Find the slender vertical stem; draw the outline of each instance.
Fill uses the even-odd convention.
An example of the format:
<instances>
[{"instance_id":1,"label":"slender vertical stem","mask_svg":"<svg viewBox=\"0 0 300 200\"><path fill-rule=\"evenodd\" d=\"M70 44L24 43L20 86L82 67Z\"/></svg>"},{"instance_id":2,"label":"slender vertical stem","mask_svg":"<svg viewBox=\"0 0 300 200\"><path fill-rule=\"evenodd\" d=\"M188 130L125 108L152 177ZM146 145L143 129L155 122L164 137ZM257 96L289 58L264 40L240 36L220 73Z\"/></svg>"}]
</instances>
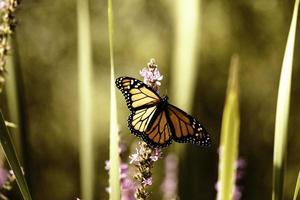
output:
<instances>
[{"instance_id":1,"label":"slender vertical stem","mask_svg":"<svg viewBox=\"0 0 300 200\"><path fill-rule=\"evenodd\" d=\"M116 98L115 85L114 80L115 82L114 71L114 61L113 38L113 9L112 0L108 0L108 23L109 39L110 61L111 75L110 73L111 78L110 89L110 160L111 166L109 174L110 174L109 181L111 191L110 192L110 200L116 200L120 199L121 195L120 186L120 169L119 146L119 139L117 123L117 111Z\"/></svg>"},{"instance_id":2,"label":"slender vertical stem","mask_svg":"<svg viewBox=\"0 0 300 200\"><path fill-rule=\"evenodd\" d=\"M31 152L30 154L31 149L29 143L29 131L28 122L29 118L27 115L26 90L22 73L22 69L20 61L20 57L18 49L18 46L17 35L14 35L11 40L12 49L14 49L13 59L14 77L15 83L16 89L15 87L16 92L15 96L16 100L16 110L19 111L18 116L17 128L20 132L20 138L21 142L20 146L22 153L21 152L22 157L21 161L26 172L26 176L28 180L28 184L30 188L31 184L31 170L30 172L31 166ZM8 82L10 81L9 79Z\"/></svg>"},{"instance_id":3,"label":"slender vertical stem","mask_svg":"<svg viewBox=\"0 0 300 200\"><path fill-rule=\"evenodd\" d=\"M292 74L292 69L294 49L296 30L298 10L299 4L299 0L296 0L295 3L293 15L291 23L287 42L284 56L280 78L278 93L276 112L275 129L274 145L273 166L273 187L272 200L282 200L284 196L284 174L285 170L286 150L288 130L289 109L290 103L290 97Z\"/></svg>"},{"instance_id":4,"label":"slender vertical stem","mask_svg":"<svg viewBox=\"0 0 300 200\"><path fill-rule=\"evenodd\" d=\"M236 174L236 163L238 152L239 131L240 125L239 109L238 92L238 57L234 56L232 58L228 83L227 93L225 103L222 121L221 136L220 146L219 153L219 176L218 181L219 185L218 194L218 199L223 200L231 200L233 197L234 186L234 182Z\"/></svg>"},{"instance_id":5,"label":"slender vertical stem","mask_svg":"<svg viewBox=\"0 0 300 200\"><path fill-rule=\"evenodd\" d=\"M10 55L12 56L7 57L7 61L6 68L9 72L9 76L6 77L6 81L7 83L5 93L6 91L7 106L8 104L9 119L7 119L17 125L17 128L14 129L10 132L14 133L12 135L17 152L19 153L19 157L22 158L22 153L20 147L20 130L19 125L20 123L19 118L19 114L17 86L16 74L13 59L14 59L14 55Z\"/></svg>"},{"instance_id":6,"label":"slender vertical stem","mask_svg":"<svg viewBox=\"0 0 300 200\"><path fill-rule=\"evenodd\" d=\"M6 78L7 83L6 88L6 95L10 120L15 124L16 124L16 128L11 130L13 141L16 147L17 152L21 162L22 166L26 172L26 176L28 183L29 188L31 188L31 161L31 151L29 143L29 138L28 121L29 117L27 116L26 91L22 74L22 70L20 60L18 48L18 44L16 35L13 35L10 41L11 46L13 50L13 54L8 57L7 68L9 74Z\"/></svg>"},{"instance_id":7,"label":"slender vertical stem","mask_svg":"<svg viewBox=\"0 0 300 200\"><path fill-rule=\"evenodd\" d=\"M92 66L91 43L90 23L89 14L89 9L88 0L77 0L78 28L78 62L79 84L79 130L80 138L79 136L80 148L80 165L81 181L82 199L89 200L93 199L94 166L93 159L93 151L92 118L92 114L91 109L92 105L92 80L91 76Z\"/></svg>"},{"instance_id":8,"label":"slender vertical stem","mask_svg":"<svg viewBox=\"0 0 300 200\"><path fill-rule=\"evenodd\" d=\"M0 139L1 145L5 153L8 163L13 171L16 178L16 181L20 189L22 196L24 200L30 200L32 199L24 176L22 172L22 169L16 154L16 152L10 136L10 134L6 126L4 118L1 111L0 112Z\"/></svg>"},{"instance_id":9,"label":"slender vertical stem","mask_svg":"<svg viewBox=\"0 0 300 200\"><path fill-rule=\"evenodd\" d=\"M199 32L200 12L200 7L201 1L197 0L188 0L184 1L180 0L175 0L175 43L173 57L173 67L171 71L172 78L171 87L171 92L172 98L176 105L182 108L187 112L191 111L194 94L197 71L197 54L199 38L200 30Z\"/></svg>"},{"instance_id":10,"label":"slender vertical stem","mask_svg":"<svg viewBox=\"0 0 300 200\"><path fill-rule=\"evenodd\" d=\"M293 200L296 200L297 199L300 188L300 172L299 170L298 177L296 183L294 194Z\"/></svg>"},{"instance_id":11,"label":"slender vertical stem","mask_svg":"<svg viewBox=\"0 0 300 200\"><path fill-rule=\"evenodd\" d=\"M12 123L16 124L17 127L11 130L12 134L12 136L18 154L20 158L22 158L21 143L21 133L22 127L19 114L20 112L19 101L18 82L16 69L15 64L16 66L15 59L15 54L13 54L7 57L6 69L9 71L9 76L6 77L6 81L7 83L5 93L6 91L6 95L7 103L8 107L9 119ZM17 52L16 46L13 46L14 52Z\"/></svg>"},{"instance_id":12,"label":"slender vertical stem","mask_svg":"<svg viewBox=\"0 0 300 200\"><path fill-rule=\"evenodd\" d=\"M199 16L200 10L201 0L188 0L184 1L180 0L175 0L175 8L174 12L175 16L174 20L175 26L175 44L173 54L173 67L171 71L171 97L175 105L179 106L179 107L188 112L191 112L193 102L196 83L197 69L197 57L199 37L200 31L199 32L200 14ZM175 150L180 157L184 154L185 146L181 145L174 145Z\"/></svg>"}]
</instances>

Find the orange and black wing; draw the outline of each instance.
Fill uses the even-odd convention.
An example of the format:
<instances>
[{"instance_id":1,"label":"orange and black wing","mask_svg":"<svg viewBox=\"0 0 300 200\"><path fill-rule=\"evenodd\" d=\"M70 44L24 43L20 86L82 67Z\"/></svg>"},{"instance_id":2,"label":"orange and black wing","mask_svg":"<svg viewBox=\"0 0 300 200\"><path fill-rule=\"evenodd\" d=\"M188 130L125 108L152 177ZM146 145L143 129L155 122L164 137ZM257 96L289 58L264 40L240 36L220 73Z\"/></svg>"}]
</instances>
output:
<instances>
[{"instance_id":1,"label":"orange and black wing","mask_svg":"<svg viewBox=\"0 0 300 200\"><path fill-rule=\"evenodd\" d=\"M165 147L171 144L172 139L171 130L168 121L167 114L165 110L159 110L158 106L153 106L155 107L146 108L135 111L133 111L128 120L128 126L131 132L136 135L140 137L149 145L154 148L161 147Z\"/></svg>"},{"instance_id":2,"label":"orange and black wing","mask_svg":"<svg viewBox=\"0 0 300 200\"><path fill-rule=\"evenodd\" d=\"M202 146L209 146L211 142L211 141L210 137L208 133L200 123L194 118L189 115L185 112L178 108L172 105L168 104L168 110L170 123L170 127L172 132L172 137L174 141L181 143L191 143L196 144Z\"/></svg>"},{"instance_id":3,"label":"orange and black wing","mask_svg":"<svg viewBox=\"0 0 300 200\"><path fill-rule=\"evenodd\" d=\"M116 79L115 83L117 87L122 93L125 97L128 108L132 111L142 109L140 108L150 107L158 104L161 100L160 96L151 88L142 82L136 79L129 77L121 77Z\"/></svg>"}]
</instances>

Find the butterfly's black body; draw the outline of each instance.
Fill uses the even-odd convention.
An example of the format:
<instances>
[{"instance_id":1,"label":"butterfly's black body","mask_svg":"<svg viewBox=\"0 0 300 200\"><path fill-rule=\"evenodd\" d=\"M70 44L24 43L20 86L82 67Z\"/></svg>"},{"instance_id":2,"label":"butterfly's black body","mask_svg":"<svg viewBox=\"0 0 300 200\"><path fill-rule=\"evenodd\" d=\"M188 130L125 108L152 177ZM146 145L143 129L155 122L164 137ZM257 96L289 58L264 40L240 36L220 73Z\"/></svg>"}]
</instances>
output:
<instances>
[{"instance_id":1,"label":"butterfly's black body","mask_svg":"<svg viewBox=\"0 0 300 200\"><path fill-rule=\"evenodd\" d=\"M166 97L161 98L161 100L157 105L158 110L166 110L168 105L168 96L164 96Z\"/></svg>"},{"instance_id":2,"label":"butterfly's black body","mask_svg":"<svg viewBox=\"0 0 300 200\"><path fill-rule=\"evenodd\" d=\"M153 122L156 117L156 116L160 114L160 112L165 111L166 113L166 117L169 118L168 107L168 96L166 96L160 99L162 100L156 105L157 109L157 110L154 114L152 118L152 120L150 120L148 127L150 128L153 123Z\"/></svg>"},{"instance_id":3,"label":"butterfly's black body","mask_svg":"<svg viewBox=\"0 0 300 200\"><path fill-rule=\"evenodd\" d=\"M184 143L188 142L202 146L206 146L210 145L210 138L208 133L200 123L195 119L180 109L168 103L168 97L166 96L162 98L150 87L138 80L130 77L121 77L116 80L116 85L121 91L125 97L128 107L131 112L128 119L128 126L131 132L135 135L142 138L147 144L153 147L165 147L171 144L173 140L180 143Z\"/></svg>"}]
</instances>

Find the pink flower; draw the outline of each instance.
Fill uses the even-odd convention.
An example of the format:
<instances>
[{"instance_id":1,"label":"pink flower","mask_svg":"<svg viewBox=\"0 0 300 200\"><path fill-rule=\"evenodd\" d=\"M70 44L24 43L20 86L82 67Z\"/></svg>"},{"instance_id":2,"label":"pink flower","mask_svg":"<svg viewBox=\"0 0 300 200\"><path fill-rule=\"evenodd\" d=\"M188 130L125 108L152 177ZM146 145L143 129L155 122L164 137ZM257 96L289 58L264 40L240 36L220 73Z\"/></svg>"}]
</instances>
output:
<instances>
[{"instance_id":1,"label":"pink flower","mask_svg":"<svg viewBox=\"0 0 300 200\"><path fill-rule=\"evenodd\" d=\"M154 154L150 156L150 159L155 162L155 161L159 160L162 156L162 152L160 148L159 150L158 148L154 150Z\"/></svg>"},{"instance_id":2,"label":"pink flower","mask_svg":"<svg viewBox=\"0 0 300 200\"><path fill-rule=\"evenodd\" d=\"M163 78L163 76L162 76L157 68L153 69L149 68L150 67L147 67L143 68L140 72L140 74L143 78L144 76L144 81L147 85L150 82L155 82L159 84L157 85L161 85L159 81L161 81Z\"/></svg>"},{"instance_id":3,"label":"pink flower","mask_svg":"<svg viewBox=\"0 0 300 200\"><path fill-rule=\"evenodd\" d=\"M176 195L177 191L178 180L177 176L178 170L178 157L174 154L169 154L165 159L165 178L161 186L161 190L163 193L163 199L167 200L174 199L176 198L177 194Z\"/></svg>"},{"instance_id":4,"label":"pink flower","mask_svg":"<svg viewBox=\"0 0 300 200\"><path fill-rule=\"evenodd\" d=\"M120 168L120 176L121 180L126 178L128 174L128 165L123 163L121 163Z\"/></svg>"},{"instance_id":5,"label":"pink flower","mask_svg":"<svg viewBox=\"0 0 300 200\"><path fill-rule=\"evenodd\" d=\"M7 7L7 2L6 4L5 0L0 0L0 9L6 9Z\"/></svg>"},{"instance_id":6,"label":"pink flower","mask_svg":"<svg viewBox=\"0 0 300 200\"><path fill-rule=\"evenodd\" d=\"M121 200L134 200L134 194L136 187L132 179L130 179L129 174L129 168L127 164L126 164L121 161L119 171L120 171L120 175L121 193ZM109 160L108 160L106 161L105 162L105 170L108 171L111 167L110 163L111 164ZM120 144L120 145L120 152L119 150L120 155L120 157L123 152L124 154L125 146L126 145ZM106 187L105 189L107 193L111 193L111 189L110 187ZM137 159L135 153L132 159ZM137 153L138 155L138 152Z\"/></svg>"},{"instance_id":7,"label":"pink flower","mask_svg":"<svg viewBox=\"0 0 300 200\"><path fill-rule=\"evenodd\" d=\"M138 162L140 160L139 157L139 151L140 150L136 149L136 153L129 156L130 160L130 164L135 163L133 162Z\"/></svg>"},{"instance_id":8,"label":"pink flower","mask_svg":"<svg viewBox=\"0 0 300 200\"><path fill-rule=\"evenodd\" d=\"M240 181L243 177L245 172L246 162L243 158L238 158L236 162L236 172L235 181L235 185L233 193L233 200L240 200L242 197L242 191L243 189L241 185L240 186ZM222 190L221 189L218 181L215 185L215 189L218 191ZM220 199L219 191L216 198L218 200Z\"/></svg>"},{"instance_id":9,"label":"pink flower","mask_svg":"<svg viewBox=\"0 0 300 200\"><path fill-rule=\"evenodd\" d=\"M152 177L149 178L144 180L143 183L146 185L152 185Z\"/></svg>"},{"instance_id":10,"label":"pink flower","mask_svg":"<svg viewBox=\"0 0 300 200\"><path fill-rule=\"evenodd\" d=\"M157 68L157 66L154 59L151 59L149 63L148 62L147 67L143 68L140 72L140 74L143 78L144 76L144 83L154 88L155 89L162 84L160 82L163 78L163 76L162 76Z\"/></svg>"},{"instance_id":11,"label":"pink flower","mask_svg":"<svg viewBox=\"0 0 300 200\"><path fill-rule=\"evenodd\" d=\"M135 200L134 195L135 189L136 189L134 184L132 180L130 179L125 179L121 182L122 192L122 196L121 200Z\"/></svg>"}]
</instances>

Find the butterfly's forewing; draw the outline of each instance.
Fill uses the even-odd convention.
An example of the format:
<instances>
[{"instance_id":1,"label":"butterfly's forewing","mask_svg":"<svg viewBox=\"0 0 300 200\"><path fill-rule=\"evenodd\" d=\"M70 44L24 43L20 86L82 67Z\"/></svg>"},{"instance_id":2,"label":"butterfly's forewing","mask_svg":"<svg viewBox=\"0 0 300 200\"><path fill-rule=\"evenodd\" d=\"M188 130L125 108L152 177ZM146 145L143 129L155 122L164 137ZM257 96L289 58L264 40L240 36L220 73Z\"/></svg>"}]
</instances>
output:
<instances>
[{"instance_id":1,"label":"butterfly's forewing","mask_svg":"<svg viewBox=\"0 0 300 200\"><path fill-rule=\"evenodd\" d=\"M115 83L118 89L121 91L125 98L128 107L131 111L136 110L147 107L150 107L155 105L159 103L161 100L160 96L151 88L142 82L136 79L129 77L121 77L116 79Z\"/></svg>"},{"instance_id":2,"label":"butterfly's forewing","mask_svg":"<svg viewBox=\"0 0 300 200\"><path fill-rule=\"evenodd\" d=\"M210 145L211 141L210 137L208 133L204 128L197 120L178 108L172 105L168 104L168 109L171 131L172 129L172 136L174 141L181 143L187 143L187 142L195 144L202 146L206 146Z\"/></svg>"}]
</instances>

